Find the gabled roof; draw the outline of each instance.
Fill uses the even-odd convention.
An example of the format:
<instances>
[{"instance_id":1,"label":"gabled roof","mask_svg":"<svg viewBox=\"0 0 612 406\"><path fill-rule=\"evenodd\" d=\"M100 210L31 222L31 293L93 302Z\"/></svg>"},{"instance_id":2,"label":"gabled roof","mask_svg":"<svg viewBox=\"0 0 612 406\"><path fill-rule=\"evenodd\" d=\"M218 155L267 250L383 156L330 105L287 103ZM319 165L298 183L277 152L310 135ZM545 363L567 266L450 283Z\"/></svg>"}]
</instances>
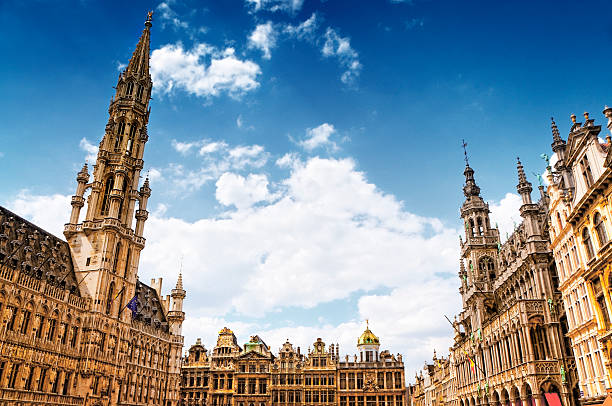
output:
<instances>
[{"instance_id":1,"label":"gabled roof","mask_svg":"<svg viewBox=\"0 0 612 406\"><path fill-rule=\"evenodd\" d=\"M135 295L137 298L138 304L136 313L134 319L145 322L168 333L169 329L165 312L159 297L155 289L143 283L138 280L136 284L136 291Z\"/></svg>"},{"instance_id":2,"label":"gabled roof","mask_svg":"<svg viewBox=\"0 0 612 406\"><path fill-rule=\"evenodd\" d=\"M0 205L0 263L8 266L39 280L43 280L48 284L61 288L69 289L73 295L80 296L77 279L74 270L68 243L5 208Z\"/></svg>"}]
</instances>

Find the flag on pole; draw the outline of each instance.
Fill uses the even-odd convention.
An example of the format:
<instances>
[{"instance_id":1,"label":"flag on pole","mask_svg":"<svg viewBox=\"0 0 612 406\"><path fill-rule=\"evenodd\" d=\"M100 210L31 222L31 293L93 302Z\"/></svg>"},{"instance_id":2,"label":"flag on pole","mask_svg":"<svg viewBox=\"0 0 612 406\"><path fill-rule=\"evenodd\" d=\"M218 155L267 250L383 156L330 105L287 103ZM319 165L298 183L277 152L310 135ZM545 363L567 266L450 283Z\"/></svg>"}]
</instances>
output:
<instances>
[{"instance_id":1,"label":"flag on pole","mask_svg":"<svg viewBox=\"0 0 612 406\"><path fill-rule=\"evenodd\" d=\"M136 295L128 302L128 303L126 307L130 309L132 312L132 316L134 317L138 312L138 308L139 302Z\"/></svg>"}]
</instances>

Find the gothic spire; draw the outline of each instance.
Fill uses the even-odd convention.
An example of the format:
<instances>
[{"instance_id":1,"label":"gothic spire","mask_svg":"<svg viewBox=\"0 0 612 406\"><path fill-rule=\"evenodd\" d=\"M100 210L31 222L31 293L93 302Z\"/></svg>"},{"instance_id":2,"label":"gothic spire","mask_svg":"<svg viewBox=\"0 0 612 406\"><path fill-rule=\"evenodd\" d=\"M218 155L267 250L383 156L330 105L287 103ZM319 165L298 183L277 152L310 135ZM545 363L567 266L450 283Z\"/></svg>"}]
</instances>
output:
<instances>
[{"instance_id":1,"label":"gothic spire","mask_svg":"<svg viewBox=\"0 0 612 406\"><path fill-rule=\"evenodd\" d=\"M556 152L561 149L565 147L566 144L564 140L561 138L560 133L555 122L553 117L551 117L551 124L553 139L553 143L551 144L553 152Z\"/></svg>"},{"instance_id":2,"label":"gothic spire","mask_svg":"<svg viewBox=\"0 0 612 406\"><path fill-rule=\"evenodd\" d=\"M527 179L522 164L519 157L517 157L517 167L519 183L518 182L517 189L518 193L522 196L524 204L531 204L531 197L532 187L531 183Z\"/></svg>"},{"instance_id":3,"label":"gothic spire","mask_svg":"<svg viewBox=\"0 0 612 406\"><path fill-rule=\"evenodd\" d=\"M152 21L153 11L149 11L147 16L147 20L145 22L145 27L134 52L125 71L126 75L133 75L139 77L149 77L149 62L150 40L150 29L152 25Z\"/></svg>"}]
</instances>

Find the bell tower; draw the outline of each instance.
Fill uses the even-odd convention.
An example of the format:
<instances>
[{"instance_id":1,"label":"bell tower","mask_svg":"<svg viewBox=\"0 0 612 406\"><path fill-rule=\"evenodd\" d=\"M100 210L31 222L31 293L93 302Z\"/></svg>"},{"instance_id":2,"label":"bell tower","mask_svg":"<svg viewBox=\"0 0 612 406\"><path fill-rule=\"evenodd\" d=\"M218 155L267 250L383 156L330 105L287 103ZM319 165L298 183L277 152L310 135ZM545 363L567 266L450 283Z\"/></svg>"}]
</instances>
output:
<instances>
[{"instance_id":1,"label":"bell tower","mask_svg":"<svg viewBox=\"0 0 612 406\"><path fill-rule=\"evenodd\" d=\"M104 135L100 143L96 162L93 168L91 183L87 165L78 173L76 194L72 198L72 211L69 222L65 226L64 233L73 254L75 270L81 294L93 298L93 310L114 317L127 317L128 311L118 314L134 294L140 253L146 243L143 234L144 224L148 216L147 201L151 193L148 178L138 190L145 145L148 139L147 126L150 111L149 102L151 97L152 83L149 71L150 29L152 25L152 13L149 13L141 36L127 67L119 76L115 94L109 105L109 116ZM85 203L84 193L90 189L84 221L79 222L80 212ZM136 223L134 228L133 221L135 217Z\"/></svg>"},{"instance_id":2,"label":"bell tower","mask_svg":"<svg viewBox=\"0 0 612 406\"><path fill-rule=\"evenodd\" d=\"M465 241L461 240L461 253L460 276L462 280L462 286L460 290L462 296L466 319L462 321L467 331L477 332L487 317L488 309L495 306L493 295L493 286L497 278L498 263L498 250L500 245L499 232L496 228L491 227L489 206L480 195L480 189L477 185L474 176L474 170L470 167L466 151L464 151L466 165L464 170L465 182L463 189L465 200L460 210L460 215L464 222L465 236Z\"/></svg>"}]
</instances>

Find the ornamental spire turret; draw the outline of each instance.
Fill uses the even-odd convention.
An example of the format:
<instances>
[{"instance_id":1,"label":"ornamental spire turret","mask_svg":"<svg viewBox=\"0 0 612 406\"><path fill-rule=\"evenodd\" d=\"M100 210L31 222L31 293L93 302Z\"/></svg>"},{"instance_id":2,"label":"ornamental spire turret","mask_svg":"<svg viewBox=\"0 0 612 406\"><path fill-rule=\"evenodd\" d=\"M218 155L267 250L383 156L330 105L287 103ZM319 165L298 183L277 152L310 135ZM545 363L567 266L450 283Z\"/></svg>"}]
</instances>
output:
<instances>
[{"instance_id":1,"label":"ornamental spire turret","mask_svg":"<svg viewBox=\"0 0 612 406\"><path fill-rule=\"evenodd\" d=\"M560 133L556 124L553 117L551 117L551 126L553 139L553 143L551 144L553 152L557 153L560 149L564 149L566 145L566 142L561 138Z\"/></svg>"},{"instance_id":2,"label":"ornamental spire turret","mask_svg":"<svg viewBox=\"0 0 612 406\"><path fill-rule=\"evenodd\" d=\"M517 191L521 196L524 204L531 204L532 202L531 197L532 187L531 183L527 179L522 164L519 157L517 157L517 169L519 182L517 186Z\"/></svg>"}]
</instances>

